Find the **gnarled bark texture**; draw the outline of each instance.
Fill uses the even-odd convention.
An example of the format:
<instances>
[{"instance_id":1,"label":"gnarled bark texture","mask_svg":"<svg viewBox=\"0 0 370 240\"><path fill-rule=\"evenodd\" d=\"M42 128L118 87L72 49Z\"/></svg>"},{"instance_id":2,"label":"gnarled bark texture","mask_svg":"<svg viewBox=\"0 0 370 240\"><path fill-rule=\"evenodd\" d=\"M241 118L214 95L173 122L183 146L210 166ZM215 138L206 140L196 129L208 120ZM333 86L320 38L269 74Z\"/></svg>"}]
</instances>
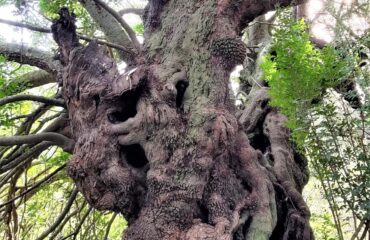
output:
<instances>
[{"instance_id":1,"label":"gnarled bark texture","mask_svg":"<svg viewBox=\"0 0 370 240\"><path fill-rule=\"evenodd\" d=\"M228 84L230 72L238 64L242 64L246 54L246 46L240 39L241 32L248 23L258 16L274 8L275 4L286 5L291 1L249 1L207 0L199 1L151 0L145 11L145 42L134 67L127 74L119 74L116 64L103 49L93 42L86 47L79 46L74 31L74 18L64 14L53 26L54 36L59 46L63 65L62 82L63 95L68 108L73 138L76 142L73 156L69 163L68 171L78 188L93 207L123 213L130 223L122 238L129 240L172 239L231 239L285 239L309 240L313 238L309 223L309 211L301 195L302 189L308 178L306 160L295 152L289 140L289 132L283 126L286 119L275 110L268 106L268 98L265 87L257 90L244 112L238 115L229 95Z\"/></svg>"}]
</instances>

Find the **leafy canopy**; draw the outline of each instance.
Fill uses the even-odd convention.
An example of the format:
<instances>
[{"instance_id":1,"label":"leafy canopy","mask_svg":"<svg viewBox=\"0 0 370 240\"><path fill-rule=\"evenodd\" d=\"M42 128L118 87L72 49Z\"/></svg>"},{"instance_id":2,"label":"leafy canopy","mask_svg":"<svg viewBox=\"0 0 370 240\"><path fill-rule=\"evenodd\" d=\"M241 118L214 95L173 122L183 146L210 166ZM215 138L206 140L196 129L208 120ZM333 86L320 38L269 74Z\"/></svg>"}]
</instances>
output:
<instances>
[{"instance_id":1,"label":"leafy canopy","mask_svg":"<svg viewBox=\"0 0 370 240\"><path fill-rule=\"evenodd\" d=\"M261 66L266 80L270 86L269 91L271 98L270 105L279 108L288 118L287 127L294 130L293 137L298 143L302 143L306 137L307 124L306 117L307 111L314 106L313 100L321 98L327 88L335 86L344 75L343 71L345 63L336 50L330 46L320 50L316 48L311 44L308 28L303 19L299 21L293 21L290 16L283 14L281 18L281 23L276 27L272 44L271 52L263 59Z\"/></svg>"}]
</instances>

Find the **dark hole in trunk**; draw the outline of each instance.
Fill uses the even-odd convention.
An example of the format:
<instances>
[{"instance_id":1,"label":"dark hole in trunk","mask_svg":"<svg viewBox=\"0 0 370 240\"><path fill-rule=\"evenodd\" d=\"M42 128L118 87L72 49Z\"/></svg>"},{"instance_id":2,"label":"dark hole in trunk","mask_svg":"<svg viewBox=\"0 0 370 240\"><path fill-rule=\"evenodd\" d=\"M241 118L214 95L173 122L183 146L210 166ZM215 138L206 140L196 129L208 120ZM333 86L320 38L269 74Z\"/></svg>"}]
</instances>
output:
<instances>
[{"instance_id":1,"label":"dark hole in trunk","mask_svg":"<svg viewBox=\"0 0 370 240\"><path fill-rule=\"evenodd\" d=\"M98 106L100 103L100 96L98 95L94 95L93 98L95 105L96 108L98 108Z\"/></svg>"},{"instance_id":2,"label":"dark hole in trunk","mask_svg":"<svg viewBox=\"0 0 370 240\"><path fill-rule=\"evenodd\" d=\"M258 127L255 132L254 132L248 136L250 141L250 145L254 148L259 150L263 153L265 153L267 149L270 145L270 143L267 137L263 134L262 130L262 126L260 127Z\"/></svg>"},{"instance_id":3,"label":"dark hole in trunk","mask_svg":"<svg viewBox=\"0 0 370 240\"><path fill-rule=\"evenodd\" d=\"M189 85L188 82L184 81L180 81L176 84L175 88L176 86L177 91L176 102L176 106L177 108L181 108L182 107L183 99L186 89L188 86Z\"/></svg>"},{"instance_id":4,"label":"dark hole in trunk","mask_svg":"<svg viewBox=\"0 0 370 240\"><path fill-rule=\"evenodd\" d=\"M281 224L277 224L270 238L270 240L281 239L283 238L285 230L285 222L288 210L285 199L286 199L285 191L282 187L282 186L278 184L274 184L275 193L275 197L277 210L277 222Z\"/></svg>"},{"instance_id":5,"label":"dark hole in trunk","mask_svg":"<svg viewBox=\"0 0 370 240\"><path fill-rule=\"evenodd\" d=\"M132 91L127 93L118 100L118 104L117 105L121 107L119 110L113 112L108 114L108 119L111 123L115 124L120 122L124 122L128 119L134 117L137 113L137 111L136 106L139 99L142 91L141 89L136 89L138 90Z\"/></svg>"},{"instance_id":6,"label":"dark hole in trunk","mask_svg":"<svg viewBox=\"0 0 370 240\"><path fill-rule=\"evenodd\" d=\"M263 109L265 109L266 108L269 101L270 100L264 100L263 102L262 100L261 107Z\"/></svg>"},{"instance_id":7,"label":"dark hole in trunk","mask_svg":"<svg viewBox=\"0 0 370 240\"><path fill-rule=\"evenodd\" d=\"M208 209L201 203L198 203L198 210L196 215L195 218L197 218L201 219L201 222L204 223L208 223L209 213Z\"/></svg>"},{"instance_id":8,"label":"dark hole in trunk","mask_svg":"<svg viewBox=\"0 0 370 240\"><path fill-rule=\"evenodd\" d=\"M241 182L242 187L249 192L253 191L252 190L252 187L247 181L243 180Z\"/></svg>"},{"instance_id":9,"label":"dark hole in trunk","mask_svg":"<svg viewBox=\"0 0 370 240\"><path fill-rule=\"evenodd\" d=\"M138 144L132 144L134 145L125 146L121 146L120 153L125 157L127 164L135 168L139 168L139 169L143 168L148 165L148 160L145 155L145 153L142 147Z\"/></svg>"},{"instance_id":10,"label":"dark hole in trunk","mask_svg":"<svg viewBox=\"0 0 370 240\"><path fill-rule=\"evenodd\" d=\"M245 222L240 225L233 235L233 240L242 240L246 239L246 234L250 226L252 221L252 217L248 217L248 218ZM241 213L241 216L245 214L249 214L247 213Z\"/></svg>"}]
</instances>

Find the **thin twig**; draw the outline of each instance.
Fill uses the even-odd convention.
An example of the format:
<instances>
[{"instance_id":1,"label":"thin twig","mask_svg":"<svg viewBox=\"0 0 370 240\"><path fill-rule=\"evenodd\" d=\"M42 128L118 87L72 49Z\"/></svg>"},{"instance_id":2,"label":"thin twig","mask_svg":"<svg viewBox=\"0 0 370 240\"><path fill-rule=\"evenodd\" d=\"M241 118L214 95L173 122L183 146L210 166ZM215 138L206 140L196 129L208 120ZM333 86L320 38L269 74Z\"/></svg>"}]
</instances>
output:
<instances>
[{"instance_id":1,"label":"thin twig","mask_svg":"<svg viewBox=\"0 0 370 240\"><path fill-rule=\"evenodd\" d=\"M116 214L115 212L108 223L105 234L104 239L104 240L108 240L110 230L113 223L117 215L117 212Z\"/></svg>"},{"instance_id":2,"label":"thin twig","mask_svg":"<svg viewBox=\"0 0 370 240\"><path fill-rule=\"evenodd\" d=\"M4 172L8 171L17 166L23 162L25 164L30 161L32 161L33 157L37 156L40 154L49 147L53 145L51 142L42 142L34 146L27 151L25 153L14 159L4 159L4 160L0 162L0 174L4 173Z\"/></svg>"},{"instance_id":3,"label":"thin twig","mask_svg":"<svg viewBox=\"0 0 370 240\"><path fill-rule=\"evenodd\" d=\"M42 180L41 180L33 186L20 194L17 196L4 203L0 205L0 209L5 206L12 203L18 199L26 195L26 194L39 187L56 175L56 174L64 168L65 168L66 164L64 164L58 168L53 172Z\"/></svg>"},{"instance_id":4,"label":"thin twig","mask_svg":"<svg viewBox=\"0 0 370 240\"><path fill-rule=\"evenodd\" d=\"M86 219L93 209L91 206L90 206L88 210L83 216L80 222L75 231L70 234L67 236L61 239L62 240L64 240L69 238L73 236L73 239L76 239L76 237L80 230L82 226L82 225Z\"/></svg>"},{"instance_id":5,"label":"thin twig","mask_svg":"<svg viewBox=\"0 0 370 240\"><path fill-rule=\"evenodd\" d=\"M366 221L362 220L359 225L355 230L355 231L352 236L351 239L351 240L355 240L360 232L360 231L365 223L365 222Z\"/></svg>"},{"instance_id":6,"label":"thin twig","mask_svg":"<svg viewBox=\"0 0 370 240\"><path fill-rule=\"evenodd\" d=\"M62 212L58 217L54 223L35 240L41 240L47 237L50 233L56 229L63 220L69 211L73 203L77 196L78 191L76 190L78 189L74 189L70 196L70 197L65 207Z\"/></svg>"}]
</instances>

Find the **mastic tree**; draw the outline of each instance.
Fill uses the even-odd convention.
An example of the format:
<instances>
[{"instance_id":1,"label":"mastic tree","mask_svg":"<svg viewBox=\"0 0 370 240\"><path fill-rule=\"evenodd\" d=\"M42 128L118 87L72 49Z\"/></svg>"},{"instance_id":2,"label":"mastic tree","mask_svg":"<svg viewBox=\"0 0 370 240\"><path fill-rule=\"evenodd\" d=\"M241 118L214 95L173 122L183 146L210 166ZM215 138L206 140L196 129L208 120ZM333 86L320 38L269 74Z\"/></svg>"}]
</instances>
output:
<instances>
[{"instance_id":1,"label":"mastic tree","mask_svg":"<svg viewBox=\"0 0 370 240\"><path fill-rule=\"evenodd\" d=\"M243 110L237 109L229 89L230 74L237 65L243 64L247 70L249 60L256 57L251 50L264 41L266 29L257 24L248 28L253 36L246 44L241 37L244 31L253 20L274 9L298 4L302 1L275 0L265 1L249 1L205 0L201 1L151 0L143 10L128 11L142 15L144 25L143 44L138 39L135 32L121 16L123 14L100 0L80 0L77 8L74 1L64 1L70 8L58 8L58 14L50 29L8 20L3 22L37 31L52 33L59 50L53 54L32 48L0 43L0 53L10 60L42 69L22 75L26 88L57 81L59 90L54 98L29 95L11 95L21 91L16 88L0 101L1 105L27 100L41 102L42 106L26 117L15 136L0 138L1 152L0 172L2 184L10 184L8 201L2 205L3 213L11 221L15 200L29 194L32 189L15 196L17 178L42 152L56 145L71 155L67 165L67 173L73 179L77 190L72 191L67 207L75 200L78 189L93 209L113 211L122 214L129 223L122 239L298 239L306 240L314 238L309 224L310 212L302 196L302 190L308 179L307 159L299 153L292 142L286 125L287 119L276 108L269 105L267 87L262 78L256 79ZM80 34L75 21L80 18L94 22L104 35L104 40ZM32 129L32 124L53 105L64 109L47 128ZM62 212L61 217L38 239L43 239L56 229L68 213ZM121 60L127 64L124 72L119 71L118 64ZM261 76L244 70L244 77ZM43 182L54 176L54 171ZM65 166L61 164L57 172ZM73 13L72 8L80 10Z\"/></svg>"}]
</instances>

